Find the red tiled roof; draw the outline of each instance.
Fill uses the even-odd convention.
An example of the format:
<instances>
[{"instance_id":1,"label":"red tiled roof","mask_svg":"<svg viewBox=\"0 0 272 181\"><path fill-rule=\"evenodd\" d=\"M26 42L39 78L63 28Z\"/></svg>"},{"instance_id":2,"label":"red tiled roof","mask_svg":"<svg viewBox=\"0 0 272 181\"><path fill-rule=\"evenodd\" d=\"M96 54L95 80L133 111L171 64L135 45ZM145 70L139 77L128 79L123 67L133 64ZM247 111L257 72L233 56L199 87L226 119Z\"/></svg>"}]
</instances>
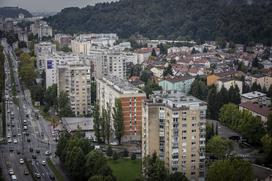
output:
<instances>
[{"instance_id":1,"label":"red tiled roof","mask_svg":"<svg viewBox=\"0 0 272 181\"><path fill-rule=\"evenodd\" d=\"M244 102L240 104L240 106L249 110L265 117L267 117L269 113L271 113L272 112L271 108L266 106L262 106L256 103L248 101L249 102Z\"/></svg>"}]
</instances>

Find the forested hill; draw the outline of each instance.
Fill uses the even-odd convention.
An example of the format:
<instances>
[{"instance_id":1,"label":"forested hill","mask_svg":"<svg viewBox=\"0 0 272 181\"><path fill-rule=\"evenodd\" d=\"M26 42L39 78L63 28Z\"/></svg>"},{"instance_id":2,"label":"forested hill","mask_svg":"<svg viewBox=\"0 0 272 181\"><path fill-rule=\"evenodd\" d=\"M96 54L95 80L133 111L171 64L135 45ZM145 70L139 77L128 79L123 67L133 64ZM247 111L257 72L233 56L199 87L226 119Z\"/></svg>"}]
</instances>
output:
<instances>
[{"instance_id":1,"label":"forested hill","mask_svg":"<svg viewBox=\"0 0 272 181\"><path fill-rule=\"evenodd\" d=\"M24 9L16 7L0 7L0 16L13 18L18 17L19 14L21 13L25 15L25 17L32 17L31 13Z\"/></svg>"},{"instance_id":2,"label":"forested hill","mask_svg":"<svg viewBox=\"0 0 272 181\"><path fill-rule=\"evenodd\" d=\"M222 38L239 43L257 42L272 43L272 3L268 0L123 0L113 3L103 3L92 6L88 6L84 8L66 8L56 15L46 19L54 28L67 33L90 32L102 33L115 32L120 36L126 38L134 34L138 33L150 38L163 38L172 39L177 38L181 39L186 38L191 38L195 40L214 40L217 38Z\"/></svg>"}]
</instances>

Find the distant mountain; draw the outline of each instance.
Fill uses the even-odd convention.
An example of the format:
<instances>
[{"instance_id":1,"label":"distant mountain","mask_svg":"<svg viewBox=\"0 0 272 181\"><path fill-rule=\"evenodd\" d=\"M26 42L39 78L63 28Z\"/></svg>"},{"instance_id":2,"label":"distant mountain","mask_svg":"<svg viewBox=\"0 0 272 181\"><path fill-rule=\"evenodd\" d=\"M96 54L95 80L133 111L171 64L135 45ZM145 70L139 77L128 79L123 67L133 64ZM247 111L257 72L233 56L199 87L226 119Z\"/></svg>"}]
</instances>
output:
<instances>
[{"instance_id":1,"label":"distant mountain","mask_svg":"<svg viewBox=\"0 0 272 181\"><path fill-rule=\"evenodd\" d=\"M16 7L0 7L0 16L13 18L18 17L19 14L24 14L25 17L32 17L31 13L24 9Z\"/></svg>"},{"instance_id":2,"label":"distant mountain","mask_svg":"<svg viewBox=\"0 0 272 181\"><path fill-rule=\"evenodd\" d=\"M64 9L59 13L46 19L52 26L58 30L68 33L89 32L105 32L103 33L114 32L122 37L126 38L134 34L141 34L150 38L156 38L181 39L188 38L196 40L213 40L220 38L239 43L259 42L268 43L272 43L272 3L268 0L120 0L122 1L107 3L101 3L94 6L88 6L84 8L68 8Z\"/></svg>"}]
</instances>

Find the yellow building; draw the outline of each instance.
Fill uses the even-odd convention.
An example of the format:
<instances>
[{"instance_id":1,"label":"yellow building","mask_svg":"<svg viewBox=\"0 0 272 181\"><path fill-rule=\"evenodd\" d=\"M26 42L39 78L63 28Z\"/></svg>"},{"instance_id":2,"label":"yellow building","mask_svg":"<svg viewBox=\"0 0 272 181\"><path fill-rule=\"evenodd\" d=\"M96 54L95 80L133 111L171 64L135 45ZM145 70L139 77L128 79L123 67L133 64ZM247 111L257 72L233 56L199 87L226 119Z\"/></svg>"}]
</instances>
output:
<instances>
[{"instance_id":1,"label":"yellow building","mask_svg":"<svg viewBox=\"0 0 272 181\"><path fill-rule=\"evenodd\" d=\"M155 151L160 159L164 161L165 165L169 170L171 172L179 171L186 175L189 180L204 180L205 176L205 148L206 118L205 116L207 107L205 103L192 96L187 96L183 93L175 91L171 91L165 92L157 91L150 100L144 102L143 110L142 131L142 156L143 158L148 155L152 155Z\"/></svg>"}]
</instances>

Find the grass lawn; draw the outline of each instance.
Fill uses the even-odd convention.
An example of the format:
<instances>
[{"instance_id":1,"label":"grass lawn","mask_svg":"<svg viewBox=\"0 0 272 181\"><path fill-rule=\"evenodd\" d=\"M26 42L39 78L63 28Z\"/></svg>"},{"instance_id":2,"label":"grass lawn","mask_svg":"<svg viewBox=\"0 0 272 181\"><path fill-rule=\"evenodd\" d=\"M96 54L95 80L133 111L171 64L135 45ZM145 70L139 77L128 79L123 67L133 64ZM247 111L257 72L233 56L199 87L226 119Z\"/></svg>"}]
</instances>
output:
<instances>
[{"instance_id":1,"label":"grass lawn","mask_svg":"<svg viewBox=\"0 0 272 181\"><path fill-rule=\"evenodd\" d=\"M141 160L120 159L119 159L115 161L111 159L107 161L109 165L113 171L113 175L117 178L118 181L133 181L133 180L141 175Z\"/></svg>"}]
</instances>

